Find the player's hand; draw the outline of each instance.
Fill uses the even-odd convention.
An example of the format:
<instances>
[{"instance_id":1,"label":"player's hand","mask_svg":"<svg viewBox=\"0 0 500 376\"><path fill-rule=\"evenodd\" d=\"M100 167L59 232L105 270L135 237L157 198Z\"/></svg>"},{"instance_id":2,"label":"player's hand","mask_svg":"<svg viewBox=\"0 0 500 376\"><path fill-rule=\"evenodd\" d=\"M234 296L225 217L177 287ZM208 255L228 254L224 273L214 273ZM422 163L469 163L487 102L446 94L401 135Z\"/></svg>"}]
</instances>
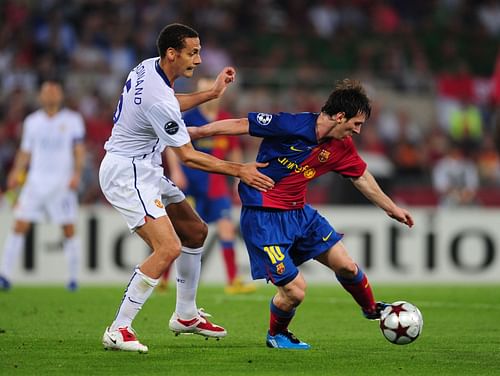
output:
<instances>
[{"instance_id":1,"label":"player's hand","mask_svg":"<svg viewBox=\"0 0 500 376\"><path fill-rule=\"evenodd\" d=\"M387 212L388 215L399 222L405 224L410 228L414 225L414 221L410 213L405 209L400 208L396 206L393 210Z\"/></svg>"},{"instance_id":2,"label":"player's hand","mask_svg":"<svg viewBox=\"0 0 500 376\"><path fill-rule=\"evenodd\" d=\"M245 183L250 186L260 191L266 192L269 188L270 189L274 187L274 182L272 179L258 171L258 168L267 167L268 163L253 162L244 164L240 172L239 178Z\"/></svg>"},{"instance_id":3,"label":"player's hand","mask_svg":"<svg viewBox=\"0 0 500 376\"><path fill-rule=\"evenodd\" d=\"M14 169L8 174L7 179L7 184L6 186L7 190L12 190L22 185L23 181L22 173L17 170Z\"/></svg>"},{"instance_id":4,"label":"player's hand","mask_svg":"<svg viewBox=\"0 0 500 376\"><path fill-rule=\"evenodd\" d=\"M221 97L224 93L230 83L231 83L235 80L236 72L233 67L225 67L218 75L213 85L212 90L217 98Z\"/></svg>"}]
</instances>

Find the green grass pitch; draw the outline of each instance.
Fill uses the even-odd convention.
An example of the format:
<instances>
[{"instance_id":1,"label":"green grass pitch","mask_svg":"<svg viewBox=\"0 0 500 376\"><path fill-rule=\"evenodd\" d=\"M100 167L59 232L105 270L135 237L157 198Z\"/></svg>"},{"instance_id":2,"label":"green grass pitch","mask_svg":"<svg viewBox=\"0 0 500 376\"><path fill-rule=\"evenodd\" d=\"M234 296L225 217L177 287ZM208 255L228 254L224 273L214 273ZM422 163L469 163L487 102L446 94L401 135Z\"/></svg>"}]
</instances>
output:
<instances>
[{"instance_id":1,"label":"green grass pitch","mask_svg":"<svg viewBox=\"0 0 500 376\"><path fill-rule=\"evenodd\" d=\"M103 331L113 317L124 289L116 287L82 287L77 293L69 293L61 287L16 287L8 292L0 292L0 375L198 375L202 376L269 375L500 375L500 286L404 286L374 285L377 298L388 301L405 300L412 302L421 309L425 322L422 335L414 343L403 346L393 345L384 339L376 322L363 319L358 308L348 294L334 283L330 286L309 286L307 296L290 327L299 338L313 346L310 351L297 351L269 349L265 346L269 301L275 289L263 285L255 294L243 296L226 296L218 286L201 286L198 296L198 304L214 315L214 321L227 327L228 336L221 341L205 340L200 336L173 336L166 326L174 307L175 291L155 292L139 314L134 326L142 342L149 346L149 354L104 351L100 342Z\"/></svg>"}]
</instances>

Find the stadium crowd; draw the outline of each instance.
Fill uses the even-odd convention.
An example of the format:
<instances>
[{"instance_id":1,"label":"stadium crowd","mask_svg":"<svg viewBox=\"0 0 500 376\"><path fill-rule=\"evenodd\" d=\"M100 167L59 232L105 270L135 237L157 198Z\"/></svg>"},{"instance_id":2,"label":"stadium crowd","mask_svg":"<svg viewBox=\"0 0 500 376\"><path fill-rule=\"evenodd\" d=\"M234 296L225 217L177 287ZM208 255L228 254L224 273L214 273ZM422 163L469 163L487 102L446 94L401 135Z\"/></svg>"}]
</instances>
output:
<instances>
[{"instance_id":1,"label":"stadium crowd","mask_svg":"<svg viewBox=\"0 0 500 376\"><path fill-rule=\"evenodd\" d=\"M500 104L500 1L434 0L411 2L400 0L256 0L252 2L240 0L72 0L5 0L0 3L0 187L2 192L21 136L23 119L35 108L38 85L46 78L60 77L64 81L68 107L80 112L85 118L87 159L80 195L83 204L104 203L97 181L97 170L104 153L103 144L110 134L112 117L125 75L136 62L155 54L155 38L159 29L168 23L179 22L194 26L202 36L202 63L197 76L214 76L223 66L232 65L238 70L237 85L228 92L223 105L236 117L243 116L249 109L270 112L281 110L319 111L321 100L331 89L335 80L346 77L358 78L369 88L374 106L372 116L357 142L362 155L387 192L407 204L500 205L500 161L494 144L495 113ZM360 203L364 202L336 177L321 178L310 190L313 203ZM243 144L247 159L254 159L257 144L244 137ZM175 91L182 92L192 89L194 83L178 80ZM457 196L456 189L471 191L464 200L450 200L447 194Z\"/></svg>"}]
</instances>

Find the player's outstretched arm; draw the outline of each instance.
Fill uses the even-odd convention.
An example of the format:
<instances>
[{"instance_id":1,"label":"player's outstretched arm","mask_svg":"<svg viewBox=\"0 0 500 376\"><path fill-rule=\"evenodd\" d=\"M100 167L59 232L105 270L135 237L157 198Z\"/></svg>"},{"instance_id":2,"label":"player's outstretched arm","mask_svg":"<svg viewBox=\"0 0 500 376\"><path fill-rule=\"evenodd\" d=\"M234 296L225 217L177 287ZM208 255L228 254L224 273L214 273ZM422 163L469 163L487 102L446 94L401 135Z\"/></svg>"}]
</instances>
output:
<instances>
[{"instance_id":1,"label":"player's outstretched arm","mask_svg":"<svg viewBox=\"0 0 500 376\"><path fill-rule=\"evenodd\" d=\"M256 162L243 164L221 160L211 155L195 150L190 142L180 147L170 147L181 161L183 163L189 167L209 172L216 173L238 177L245 183L261 191L266 191L274 186L274 181L267 176L259 172L257 168L266 167L268 163L260 163Z\"/></svg>"},{"instance_id":2,"label":"player's outstretched arm","mask_svg":"<svg viewBox=\"0 0 500 376\"><path fill-rule=\"evenodd\" d=\"M219 135L243 135L249 133L249 123L247 118L241 118L239 119L228 119L216 121L205 125L200 127L187 127L188 132L192 140Z\"/></svg>"},{"instance_id":3,"label":"player's outstretched arm","mask_svg":"<svg viewBox=\"0 0 500 376\"><path fill-rule=\"evenodd\" d=\"M351 179L355 187L366 197L373 203L385 211L387 215L402 223L406 224L410 228L414 225L414 221L410 213L405 209L398 207L382 190L371 173L367 170L365 170L364 174L358 178Z\"/></svg>"},{"instance_id":4,"label":"player's outstretched arm","mask_svg":"<svg viewBox=\"0 0 500 376\"><path fill-rule=\"evenodd\" d=\"M213 86L210 89L186 94L175 94L176 97L179 102L180 108L182 112L186 111L201 104L213 99L219 98L222 96L229 85L231 83L235 80L236 72L233 67L225 67L219 74L216 79Z\"/></svg>"}]
</instances>

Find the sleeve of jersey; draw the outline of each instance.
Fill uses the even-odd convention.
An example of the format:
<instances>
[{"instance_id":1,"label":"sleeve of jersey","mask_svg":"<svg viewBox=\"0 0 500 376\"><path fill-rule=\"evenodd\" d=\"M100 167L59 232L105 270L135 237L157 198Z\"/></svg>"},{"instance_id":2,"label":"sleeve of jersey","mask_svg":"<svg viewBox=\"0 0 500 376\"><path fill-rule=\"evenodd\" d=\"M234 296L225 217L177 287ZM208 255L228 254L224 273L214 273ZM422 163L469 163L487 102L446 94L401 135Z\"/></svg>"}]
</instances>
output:
<instances>
[{"instance_id":1,"label":"sleeve of jersey","mask_svg":"<svg viewBox=\"0 0 500 376\"><path fill-rule=\"evenodd\" d=\"M31 152L32 149L35 141L32 132L32 127L30 126L31 122L27 119L26 121L25 119L23 126L23 130L21 142L20 149L25 152Z\"/></svg>"},{"instance_id":2,"label":"sleeve of jersey","mask_svg":"<svg viewBox=\"0 0 500 376\"><path fill-rule=\"evenodd\" d=\"M190 138L188 133L179 108L166 102L154 104L146 113L146 116L153 127L157 136L169 146L175 147L179 147L190 142Z\"/></svg>"},{"instance_id":3,"label":"sleeve of jersey","mask_svg":"<svg viewBox=\"0 0 500 376\"><path fill-rule=\"evenodd\" d=\"M281 113L273 114L252 112L248 113L249 129L249 134L256 137L260 137L264 138L269 137L282 137L295 136L300 138L304 138L313 142L316 140L316 136L314 132L314 128L306 125L307 120L311 120L306 115L302 114Z\"/></svg>"},{"instance_id":4,"label":"sleeve of jersey","mask_svg":"<svg viewBox=\"0 0 500 376\"><path fill-rule=\"evenodd\" d=\"M78 113L75 114L74 135L74 142L76 143L80 143L84 141L85 133L85 124L82 116Z\"/></svg>"},{"instance_id":5,"label":"sleeve of jersey","mask_svg":"<svg viewBox=\"0 0 500 376\"><path fill-rule=\"evenodd\" d=\"M354 178L359 177L364 174L367 167L366 163L359 155L351 138L346 143L346 147L344 151L345 152L344 156L341 160L341 164L335 168L335 171L345 177L350 177Z\"/></svg>"}]
</instances>

